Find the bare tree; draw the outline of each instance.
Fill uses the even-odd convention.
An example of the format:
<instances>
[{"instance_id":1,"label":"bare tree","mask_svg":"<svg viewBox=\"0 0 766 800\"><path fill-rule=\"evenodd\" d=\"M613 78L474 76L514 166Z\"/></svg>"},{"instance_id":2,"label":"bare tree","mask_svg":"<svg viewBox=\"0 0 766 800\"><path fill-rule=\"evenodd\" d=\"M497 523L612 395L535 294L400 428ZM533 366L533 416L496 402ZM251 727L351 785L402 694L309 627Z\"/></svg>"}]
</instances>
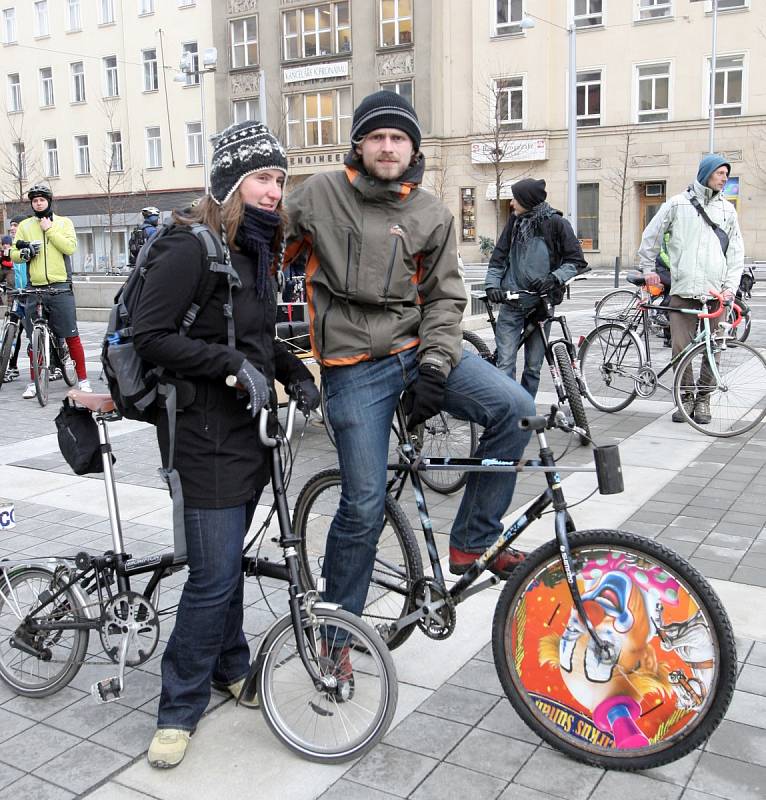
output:
<instances>
[{"instance_id":1,"label":"bare tree","mask_svg":"<svg viewBox=\"0 0 766 800\"><path fill-rule=\"evenodd\" d=\"M0 144L0 174L3 180L3 194L7 194L21 202L26 199L25 194L30 175L37 176L40 172L35 150L28 147L24 139L24 113L8 114L7 118L10 126L10 138Z\"/></svg>"},{"instance_id":2,"label":"bare tree","mask_svg":"<svg viewBox=\"0 0 766 800\"><path fill-rule=\"evenodd\" d=\"M618 258L621 265L623 258L624 226L625 215L631 201L631 168L630 159L632 135L634 131L632 127L628 127L625 131L622 144L618 151L618 157L616 165L607 172L605 178L607 190L618 202L619 212Z\"/></svg>"},{"instance_id":3,"label":"bare tree","mask_svg":"<svg viewBox=\"0 0 766 800\"><path fill-rule=\"evenodd\" d=\"M427 189L443 202L445 201L449 184L449 178L450 166L447 162L445 156L438 158L430 162L434 165L432 169L427 170L424 177L428 182Z\"/></svg>"}]
</instances>

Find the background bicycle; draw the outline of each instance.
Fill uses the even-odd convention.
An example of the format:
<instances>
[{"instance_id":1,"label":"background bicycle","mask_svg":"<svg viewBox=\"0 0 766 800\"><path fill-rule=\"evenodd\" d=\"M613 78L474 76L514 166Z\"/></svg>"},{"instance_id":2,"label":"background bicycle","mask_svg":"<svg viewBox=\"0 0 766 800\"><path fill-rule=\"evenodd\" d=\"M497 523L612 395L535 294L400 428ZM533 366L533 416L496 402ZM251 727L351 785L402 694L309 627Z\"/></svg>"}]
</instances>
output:
<instances>
[{"instance_id":1,"label":"background bicycle","mask_svg":"<svg viewBox=\"0 0 766 800\"><path fill-rule=\"evenodd\" d=\"M22 292L18 290L11 290L4 287L0 287L6 299L5 312L0 332L0 389L2 389L13 351L20 332L23 327L23 320L19 313L22 300L20 296Z\"/></svg>"}]
</instances>

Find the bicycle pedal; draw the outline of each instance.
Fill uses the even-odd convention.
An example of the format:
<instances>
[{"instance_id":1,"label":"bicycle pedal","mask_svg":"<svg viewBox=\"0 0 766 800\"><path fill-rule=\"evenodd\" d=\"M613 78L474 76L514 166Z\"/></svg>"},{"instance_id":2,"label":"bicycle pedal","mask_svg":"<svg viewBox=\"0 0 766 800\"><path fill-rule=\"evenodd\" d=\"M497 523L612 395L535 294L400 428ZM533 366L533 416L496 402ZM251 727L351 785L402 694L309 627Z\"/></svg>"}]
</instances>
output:
<instances>
[{"instance_id":1,"label":"bicycle pedal","mask_svg":"<svg viewBox=\"0 0 766 800\"><path fill-rule=\"evenodd\" d=\"M91 693L98 704L103 704L115 701L122 697L122 693L119 678L117 676L104 679L95 683L91 687Z\"/></svg>"}]
</instances>

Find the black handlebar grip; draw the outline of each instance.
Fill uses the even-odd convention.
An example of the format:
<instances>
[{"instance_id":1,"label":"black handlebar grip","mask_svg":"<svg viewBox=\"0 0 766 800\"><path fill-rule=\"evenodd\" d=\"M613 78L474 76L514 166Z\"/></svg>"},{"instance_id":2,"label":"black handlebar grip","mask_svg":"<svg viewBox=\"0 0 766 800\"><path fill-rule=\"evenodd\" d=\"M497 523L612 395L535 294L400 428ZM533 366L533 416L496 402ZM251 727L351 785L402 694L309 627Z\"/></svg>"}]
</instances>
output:
<instances>
[{"instance_id":1,"label":"black handlebar grip","mask_svg":"<svg viewBox=\"0 0 766 800\"><path fill-rule=\"evenodd\" d=\"M548 423L548 418L543 416L530 416L526 417L522 417L519 421L519 427L523 430L541 431L545 430Z\"/></svg>"}]
</instances>

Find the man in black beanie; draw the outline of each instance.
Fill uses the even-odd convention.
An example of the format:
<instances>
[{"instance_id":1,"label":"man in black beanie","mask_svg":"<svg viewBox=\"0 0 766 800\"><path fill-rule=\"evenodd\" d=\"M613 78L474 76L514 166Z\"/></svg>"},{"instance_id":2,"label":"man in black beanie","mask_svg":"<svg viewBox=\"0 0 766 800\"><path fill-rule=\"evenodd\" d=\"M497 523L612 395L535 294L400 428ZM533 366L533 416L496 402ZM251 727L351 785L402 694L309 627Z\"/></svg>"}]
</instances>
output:
<instances>
[{"instance_id":1,"label":"man in black beanie","mask_svg":"<svg viewBox=\"0 0 766 800\"><path fill-rule=\"evenodd\" d=\"M458 266L453 217L441 201L419 187L425 168L418 117L410 104L396 93L380 91L365 98L354 113L345 171L314 174L288 196L287 261L307 251L306 282L312 346L321 366L328 422L335 434L342 479L341 503L329 530L323 570L326 600L339 603L355 615L363 612L384 518L389 437L394 413L402 391L409 386L408 426L410 430L444 410L457 417L476 421L484 430L476 455L501 459L520 459L529 435L518 428L519 417L535 412L531 398L521 387L479 357L463 353L461 323L467 296ZM463 574L502 532L501 519L513 499L514 473L471 474L450 536L450 570ZM507 547L491 562L490 569L506 577L523 556Z\"/></svg>"},{"instance_id":2,"label":"man in black beanie","mask_svg":"<svg viewBox=\"0 0 766 800\"><path fill-rule=\"evenodd\" d=\"M493 303L503 303L498 314L496 331L497 367L515 379L517 355L528 318L537 311L544 296L555 306L563 299L563 283L587 267L581 247L569 222L546 202L545 180L523 179L513 185L512 214L491 256L486 277L487 296ZM542 335L535 332L525 343L525 361L521 384L534 398L537 392L545 349ZM518 300L503 302L508 291L521 294ZM546 335L550 328L549 321L546 326Z\"/></svg>"}]
</instances>

